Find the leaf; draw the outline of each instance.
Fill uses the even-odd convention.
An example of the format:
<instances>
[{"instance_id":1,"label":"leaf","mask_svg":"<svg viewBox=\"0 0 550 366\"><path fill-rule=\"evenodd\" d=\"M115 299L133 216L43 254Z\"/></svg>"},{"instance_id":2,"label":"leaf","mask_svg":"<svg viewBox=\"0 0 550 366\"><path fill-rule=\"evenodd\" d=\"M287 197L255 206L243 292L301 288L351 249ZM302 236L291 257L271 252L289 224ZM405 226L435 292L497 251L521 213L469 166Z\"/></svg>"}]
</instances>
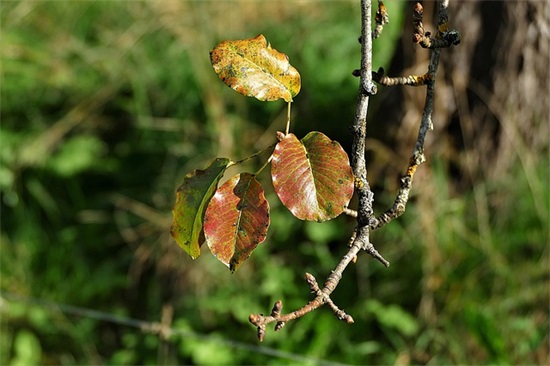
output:
<instances>
[{"instance_id":1,"label":"leaf","mask_svg":"<svg viewBox=\"0 0 550 366\"><path fill-rule=\"evenodd\" d=\"M269 214L269 204L265 198L263 188L251 173L242 173L233 177L221 186L214 195L205 213L204 230L207 244L214 255L233 272L249 257L254 249L265 240L270 221Z\"/></svg>"},{"instance_id":2,"label":"leaf","mask_svg":"<svg viewBox=\"0 0 550 366\"><path fill-rule=\"evenodd\" d=\"M173 211L173 220L171 228L171 234L178 244L181 247L195 260L200 254L200 246L204 243L203 226L203 217L208 203L214 194L218 183L230 161L228 158L216 158L206 170L196 170L186 175L182 184L177 190L176 195L176 201Z\"/></svg>"},{"instance_id":3,"label":"leaf","mask_svg":"<svg viewBox=\"0 0 550 366\"><path fill-rule=\"evenodd\" d=\"M216 73L224 83L238 92L246 96L252 96L262 101L273 101L282 98L287 102L291 102L293 97L299 93L301 86L300 76L297 70L291 66L288 60L288 56L272 48L264 36L260 34L255 38L231 41L221 41L210 53L211 62Z\"/></svg>"},{"instance_id":4,"label":"leaf","mask_svg":"<svg viewBox=\"0 0 550 366\"><path fill-rule=\"evenodd\" d=\"M275 148L271 165L272 182L276 193L284 205L299 219L319 222L335 218L343 212L344 207L349 203L354 191L354 179L347 155L338 142L331 140L321 132L311 132L300 141L292 134L285 135L279 132L278 136L280 141Z\"/></svg>"}]
</instances>

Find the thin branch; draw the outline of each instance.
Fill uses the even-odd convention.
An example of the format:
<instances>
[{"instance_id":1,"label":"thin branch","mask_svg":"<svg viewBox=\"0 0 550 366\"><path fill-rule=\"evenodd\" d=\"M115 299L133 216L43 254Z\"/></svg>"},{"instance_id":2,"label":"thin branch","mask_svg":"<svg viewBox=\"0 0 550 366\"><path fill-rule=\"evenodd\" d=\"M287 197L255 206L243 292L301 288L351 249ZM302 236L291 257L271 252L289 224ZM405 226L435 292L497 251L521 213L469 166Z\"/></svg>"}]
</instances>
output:
<instances>
[{"instance_id":1,"label":"thin branch","mask_svg":"<svg viewBox=\"0 0 550 366\"><path fill-rule=\"evenodd\" d=\"M375 20L376 24L375 29L373 32L373 39L374 39L378 38L381 34L383 30L384 25L388 24L389 22L389 18L386 7L382 0L378 0L378 8L376 13Z\"/></svg>"},{"instance_id":2,"label":"thin branch","mask_svg":"<svg viewBox=\"0 0 550 366\"><path fill-rule=\"evenodd\" d=\"M258 156L262 154L266 151L270 149L273 149L276 145L276 143L274 143L270 145L251 155L234 162L232 162L227 166L230 166L240 164Z\"/></svg>"},{"instance_id":3,"label":"thin branch","mask_svg":"<svg viewBox=\"0 0 550 366\"><path fill-rule=\"evenodd\" d=\"M371 4L370 0L361 0L362 17L361 44L361 56L360 85L356 109L355 121L353 127L353 141L351 154L352 158L351 164L355 178L355 187L358 197L358 204L357 219L358 225L354 245L359 243L364 250L386 266L390 264L374 248L369 239L369 228L375 224L373 205L374 195L370 188L367 178L367 172L365 154L365 146L367 119L367 113L370 95L376 94L376 87L373 82L372 77L372 41L370 29L371 29Z\"/></svg>"},{"instance_id":4,"label":"thin branch","mask_svg":"<svg viewBox=\"0 0 550 366\"><path fill-rule=\"evenodd\" d=\"M383 68L379 68L377 72L372 73L374 81L381 85L386 86L395 86L399 85L412 86L422 86L427 84L431 79L431 74L427 73L423 75L412 75L401 77L392 77L386 76Z\"/></svg>"},{"instance_id":5,"label":"thin branch","mask_svg":"<svg viewBox=\"0 0 550 366\"><path fill-rule=\"evenodd\" d=\"M266 161L266 162L253 174L257 176L258 175L270 164L273 158L273 154L271 154L269 158Z\"/></svg>"},{"instance_id":6,"label":"thin branch","mask_svg":"<svg viewBox=\"0 0 550 366\"><path fill-rule=\"evenodd\" d=\"M420 44L424 48L435 49L448 47L460 44L460 33L455 30L449 30L448 19L446 12L439 12L438 31L435 38L431 38L431 32L425 30L422 22L423 14L423 8L420 3L416 3L413 10L413 23L414 29L412 39L414 43ZM376 72L372 73L373 80L384 86L395 86L399 85L416 86L423 86L429 83L433 75L429 72L423 75L412 75L401 77L390 77L385 75L383 67ZM352 74L355 76L360 76L361 70L354 70ZM378 18L382 16L377 11L377 25L378 23ZM383 11L385 12L385 6Z\"/></svg>"},{"instance_id":7,"label":"thin branch","mask_svg":"<svg viewBox=\"0 0 550 366\"><path fill-rule=\"evenodd\" d=\"M342 276L343 271L356 256L361 249L360 243L356 242L351 246L338 265L332 272L327 279L321 290L314 277L310 274L306 272L306 281L312 293L316 294L316 297L301 308L290 313L285 314L281 314L282 304L280 300L276 302L270 315L265 317L263 314L251 314L249 318L250 322L257 327L259 341L263 341L268 324L275 322L275 331L280 330L287 322L301 317L327 303L339 319L349 323L353 323L353 318L342 310L337 307L330 298L330 295L337 286Z\"/></svg>"},{"instance_id":8,"label":"thin branch","mask_svg":"<svg viewBox=\"0 0 550 366\"><path fill-rule=\"evenodd\" d=\"M402 215L405 211L409 197L409 193L411 189L414 174L418 166L426 160L423 154L413 154L413 155L409 161L409 165L406 173L400 180L400 189L392 207L378 217L376 223L370 227L373 230L378 229L394 219Z\"/></svg>"},{"instance_id":9,"label":"thin branch","mask_svg":"<svg viewBox=\"0 0 550 366\"><path fill-rule=\"evenodd\" d=\"M431 32L425 31L422 22L423 12L423 8L420 3L416 3L413 12L413 20L414 30L412 38L413 42L420 44L420 46L424 48L435 49L451 47L453 45L458 45L460 42L460 33L455 30L448 30L448 19L446 10L448 5L448 0L440 2L440 9L438 17L438 31L435 38L431 38ZM446 11L440 11L443 7Z\"/></svg>"},{"instance_id":10,"label":"thin branch","mask_svg":"<svg viewBox=\"0 0 550 366\"><path fill-rule=\"evenodd\" d=\"M386 87L403 85L408 86L422 86L427 84L430 79L431 75L428 73L419 76L417 75L411 75L399 77L390 77L386 75L384 70L381 66L376 73L374 70L372 73L372 79L379 84ZM352 72L353 76L359 77L361 72L358 68Z\"/></svg>"},{"instance_id":11,"label":"thin branch","mask_svg":"<svg viewBox=\"0 0 550 366\"><path fill-rule=\"evenodd\" d=\"M357 218L357 211L349 208L348 207L344 207L344 209L343 213L351 217L356 218Z\"/></svg>"},{"instance_id":12,"label":"thin branch","mask_svg":"<svg viewBox=\"0 0 550 366\"><path fill-rule=\"evenodd\" d=\"M311 291L319 297L323 299L323 302L327 304L332 310L338 319L346 322L349 324L355 323L354 322L353 318L343 310L342 310L337 307L329 296L332 291L337 287L337 283L341 280L341 275L333 280L335 281L334 288L330 289L325 283L325 287L321 290L314 276L306 272L306 281L310 287ZM343 258L348 262L344 265L347 266L353 260L353 256L351 261L348 261L349 257L348 255ZM330 282L330 276L329 279Z\"/></svg>"},{"instance_id":13,"label":"thin branch","mask_svg":"<svg viewBox=\"0 0 550 366\"><path fill-rule=\"evenodd\" d=\"M351 155L351 163L355 179L355 187L359 199L357 219L359 226L364 226L369 224L369 220L373 215L372 205L373 199L373 195L367 177L367 173L365 155L365 139L366 137L367 113L370 95L374 94L376 88L372 80L372 54L371 21L370 17L371 7L370 0L361 0L362 13L361 46L361 57L360 84L356 108L355 120L353 127L353 141Z\"/></svg>"},{"instance_id":14,"label":"thin branch","mask_svg":"<svg viewBox=\"0 0 550 366\"><path fill-rule=\"evenodd\" d=\"M405 211L414 175L418 166L426 161L424 153L424 144L426 135L428 131L433 129L432 117L434 104L435 92L435 84L441 51L440 47L431 49L430 62L426 76L429 75L426 81L427 89L425 103L419 128L418 137L409 162L406 174L401 179L400 189L392 207L378 217L371 229L376 229L381 227L396 218L402 215ZM438 15L438 33L435 38L438 38L446 32L448 28L448 17L447 12L448 0L443 0L439 2ZM416 3L413 13L413 21L415 29L415 33L423 33L422 18L423 10L420 3Z\"/></svg>"},{"instance_id":15,"label":"thin branch","mask_svg":"<svg viewBox=\"0 0 550 366\"><path fill-rule=\"evenodd\" d=\"M330 296L339 284L344 271L351 262L355 262L358 252L364 250L387 267L390 263L381 256L370 241L370 230L375 229L384 225L404 212L408 199L413 177L418 166L426 160L423 152L425 138L427 131L433 129L432 118L435 88L435 81L439 62L440 48L432 49L429 69L426 75L418 77L427 87L426 100L417 140L407 171L401 182L401 188L392 208L384 213L378 218L374 217L373 204L374 195L367 179L367 171L365 157L365 145L367 118L367 112L370 96L376 94L376 87L373 82L372 63L371 4L371 0L361 0L362 25L360 41L361 45L361 68L359 72L360 83L356 109L355 121L352 130L354 137L351 155L351 163L355 179L355 187L358 197L358 208L356 212L346 208L347 214L356 216L358 225L348 243L349 249L328 277L321 289L313 275L306 273L306 281L315 298L299 309L286 314L281 314L283 305L280 300L275 303L270 314L266 317L262 314L250 314L249 321L256 326L259 340L263 342L268 324L275 322L275 331L282 329L288 321L296 319L327 304L338 318L349 323L353 323L353 318L343 310L335 305ZM447 17L446 11L448 0L442 0L440 4L438 30L442 32L446 31ZM422 19L415 17L415 28L417 31ZM423 36L429 37L429 33Z\"/></svg>"}]
</instances>

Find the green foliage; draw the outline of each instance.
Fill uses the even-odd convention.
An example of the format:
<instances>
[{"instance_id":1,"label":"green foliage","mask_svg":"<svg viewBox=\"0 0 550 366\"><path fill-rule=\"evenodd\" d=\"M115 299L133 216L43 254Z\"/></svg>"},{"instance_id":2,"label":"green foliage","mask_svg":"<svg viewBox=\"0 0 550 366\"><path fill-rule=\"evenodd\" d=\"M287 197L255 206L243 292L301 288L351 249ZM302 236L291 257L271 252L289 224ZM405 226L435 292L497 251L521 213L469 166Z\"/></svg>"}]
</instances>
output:
<instances>
[{"instance_id":1,"label":"green foliage","mask_svg":"<svg viewBox=\"0 0 550 366\"><path fill-rule=\"evenodd\" d=\"M383 327L385 329L389 331L394 330L401 335L410 337L415 335L418 330L418 323L411 315L396 305L385 306L376 300L372 300L367 303L366 310L374 315Z\"/></svg>"},{"instance_id":2,"label":"green foliage","mask_svg":"<svg viewBox=\"0 0 550 366\"><path fill-rule=\"evenodd\" d=\"M68 140L59 148L59 151L48 160L46 168L52 171L62 177L69 178L85 171L104 170L110 165L107 159L103 159L102 165L98 164L101 160L97 158L105 155L106 145L95 136L80 135Z\"/></svg>"},{"instance_id":3,"label":"green foliage","mask_svg":"<svg viewBox=\"0 0 550 366\"><path fill-rule=\"evenodd\" d=\"M208 59L208 52L218 41L262 32L275 44L290 44L287 52L303 76L302 92L296 98L301 129L320 129L338 141L349 133L345 123L351 123L358 82L349 76L357 66L359 21L355 2L312 2L286 8L282 2L2 2L0 169L1 226L0 243L0 364L314 364L323 361L354 364L388 364L409 359L409 363L456 364L490 363L543 364L548 354L548 166L547 154L534 157L536 175L527 174L517 158L511 170L492 180L472 182L471 191L454 192L454 176L445 160L423 165L417 173L413 199L403 217L373 235L373 242L393 264L388 270L361 254L334 294L334 300L355 317L355 325L341 324L327 308L318 310L266 338L265 348L258 347L255 332L246 319L250 313L265 311L275 300L284 299L286 311L300 306L311 297L302 275L306 270L319 277L326 275L342 253L354 220L343 217L322 224L297 221L267 188L271 209L271 225L267 240L233 276L212 255L193 260L187 257L168 234L176 184L196 166L205 166L212 156L248 156L264 143L263 131L273 124L273 131L284 128L284 107L247 100L220 85ZM55 306L7 298L8 293L94 309L119 319L160 321L163 306L173 307L173 334L166 339L125 323L61 311ZM390 9L390 21L378 43L400 26L397 12ZM391 202L392 194L376 196L383 202Z\"/></svg>"},{"instance_id":4,"label":"green foliage","mask_svg":"<svg viewBox=\"0 0 550 366\"><path fill-rule=\"evenodd\" d=\"M11 364L16 366L23 365L36 364L40 363L42 355L40 343L36 335L26 330L20 330L15 336L13 343L14 355Z\"/></svg>"}]
</instances>

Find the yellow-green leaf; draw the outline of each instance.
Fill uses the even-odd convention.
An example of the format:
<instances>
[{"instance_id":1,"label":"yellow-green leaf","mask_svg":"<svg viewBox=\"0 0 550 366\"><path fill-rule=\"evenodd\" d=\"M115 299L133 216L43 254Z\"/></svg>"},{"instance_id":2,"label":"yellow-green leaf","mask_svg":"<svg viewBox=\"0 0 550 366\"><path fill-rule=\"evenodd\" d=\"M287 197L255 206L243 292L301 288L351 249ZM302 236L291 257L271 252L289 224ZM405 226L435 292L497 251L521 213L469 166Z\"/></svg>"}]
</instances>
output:
<instances>
[{"instance_id":1,"label":"yellow-green leaf","mask_svg":"<svg viewBox=\"0 0 550 366\"><path fill-rule=\"evenodd\" d=\"M241 94L254 97L263 101L273 101L281 98L288 102L300 92L301 84L300 75L296 69L289 64L288 56L273 49L264 36L260 34L256 38L220 42L210 53L211 61L215 71L223 82Z\"/></svg>"},{"instance_id":2,"label":"yellow-green leaf","mask_svg":"<svg viewBox=\"0 0 550 366\"><path fill-rule=\"evenodd\" d=\"M217 187L217 185L230 161L228 158L216 158L206 170L196 170L186 175L182 184L178 189L176 193L176 202L173 209L173 220L171 228L171 234L178 244L183 249L195 260L200 254L200 246L204 243L203 222L205 210Z\"/></svg>"}]
</instances>

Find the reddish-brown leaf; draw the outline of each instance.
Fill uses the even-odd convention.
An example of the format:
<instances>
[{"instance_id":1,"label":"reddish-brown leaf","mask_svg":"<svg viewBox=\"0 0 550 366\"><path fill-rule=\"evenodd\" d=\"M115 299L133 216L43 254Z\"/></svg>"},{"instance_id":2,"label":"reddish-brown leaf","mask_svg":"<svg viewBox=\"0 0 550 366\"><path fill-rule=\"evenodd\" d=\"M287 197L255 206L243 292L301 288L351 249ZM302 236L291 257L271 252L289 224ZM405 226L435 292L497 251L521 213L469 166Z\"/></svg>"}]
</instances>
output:
<instances>
[{"instance_id":1,"label":"reddish-brown leaf","mask_svg":"<svg viewBox=\"0 0 550 366\"><path fill-rule=\"evenodd\" d=\"M218 189L212 198L205 213L204 230L206 241L213 254L233 272L249 257L254 249L265 240L269 223L269 204L265 198L263 188L251 173L242 173L231 178Z\"/></svg>"},{"instance_id":2,"label":"reddish-brown leaf","mask_svg":"<svg viewBox=\"0 0 550 366\"><path fill-rule=\"evenodd\" d=\"M223 82L241 94L254 97L263 101L273 101L281 98L288 102L292 101L293 97L297 95L301 86L300 76L297 70L291 66L286 55L272 48L263 35L259 34L256 38L221 42L210 52L211 62L215 71Z\"/></svg>"},{"instance_id":3,"label":"reddish-brown leaf","mask_svg":"<svg viewBox=\"0 0 550 366\"><path fill-rule=\"evenodd\" d=\"M228 158L218 158L212 162L210 166L204 170L196 170L186 175L182 184L178 189L176 193L176 202L173 208L173 220L171 228L171 234L178 244L183 249L195 260L200 254L200 246L204 243L203 224L203 218L207 204L214 193L216 189L217 185L230 161Z\"/></svg>"},{"instance_id":4,"label":"reddish-brown leaf","mask_svg":"<svg viewBox=\"0 0 550 366\"><path fill-rule=\"evenodd\" d=\"M353 175L347 155L338 142L330 140L327 136L319 132L311 132L300 141L292 134L283 135L279 133L279 142L276 146L271 164L271 172L274 189L283 204L299 219L314 221L323 221L331 219L341 214L353 195L354 188Z\"/></svg>"}]
</instances>

